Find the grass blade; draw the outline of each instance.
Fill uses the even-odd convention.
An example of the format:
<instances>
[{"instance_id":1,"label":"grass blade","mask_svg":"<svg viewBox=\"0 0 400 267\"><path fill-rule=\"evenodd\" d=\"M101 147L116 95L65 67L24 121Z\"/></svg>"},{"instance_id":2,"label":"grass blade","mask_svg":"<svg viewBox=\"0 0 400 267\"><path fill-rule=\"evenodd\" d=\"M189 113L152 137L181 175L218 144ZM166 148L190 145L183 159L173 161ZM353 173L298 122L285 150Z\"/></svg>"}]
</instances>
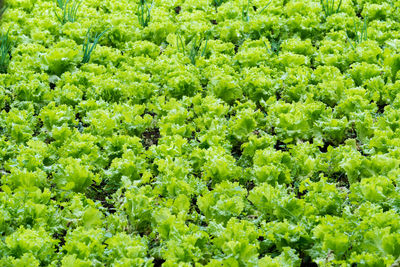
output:
<instances>
[{"instance_id":1,"label":"grass blade","mask_svg":"<svg viewBox=\"0 0 400 267\"><path fill-rule=\"evenodd\" d=\"M3 14L4 14L8 7L9 6L4 6L0 8L0 18L1 18Z\"/></svg>"},{"instance_id":2,"label":"grass blade","mask_svg":"<svg viewBox=\"0 0 400 267\"><path fill-rule=\"evenodd\" d=\"M76 21L78 10L80 6L81 2L81 0L75 0L69 1L71 0L65 0L62 7L60 7L60 0L56 0L55 4L54 11L56 17L62 25L63 25L68 22L72 23ZM58 14L57 9L56 11L57 6L57 4L59 9L61 9L61 14Z\"/></svg>"},{"instance_id":3,"label":"grass blade","mask_svg":"<svg viewBox=\"0 0 400 267\"><path fill-rule=\"evenodd\" d=\"M7 71L8 66L10 58L11 44L11 43L9 40L9 30L10 30L9 28L6 34L2 33L0 36L0 73L6 73Z\"/></svg>"},{"instance_id":4,"label":"grass blade","mask_svg":"<svg viewBox=\"0 0 400 267\"><path fill-rule=\"evenodd\" d=\"M84 64L89 62L93 51L97 45L102 36L111 28L108 28L99 34L96 34L92 43L90 41L91 37L91 33L90 33L92 26L90 26L86 34L84 43L83 44L82 49L83 53L83 57L81 63Z\"/></svg>"},{"instance_id":5,"label":"grass blade","mask_svg":"<svg viewBox=\"0 0 400 267\"><path fill-rule=\"evenodd\" d=\"M337 8L336 13L339 13L342 2L342 0L340 0Z\"/></svg>"},{"instance_id":6,"label":"grass blade","mask_svg":"<svg viewBox=\"0 0 400 267\"><path fill-rule=\"evenodd\" d=\"M151 3L150 8L146 0L139 0L137 14L139 24L143 27L147 27L151 19L151 11L153 7L154 2Z\"/></svg>"},{"instance_id":7,"label":"grass blade","mask_svg":"<svg viewBox=\"0 0 400 267\"><path fill-rule=\"evenodd\" d=\"M257 13L260 14L271 4L272 0L271 0Z\"/></svg>"}]
</instances>

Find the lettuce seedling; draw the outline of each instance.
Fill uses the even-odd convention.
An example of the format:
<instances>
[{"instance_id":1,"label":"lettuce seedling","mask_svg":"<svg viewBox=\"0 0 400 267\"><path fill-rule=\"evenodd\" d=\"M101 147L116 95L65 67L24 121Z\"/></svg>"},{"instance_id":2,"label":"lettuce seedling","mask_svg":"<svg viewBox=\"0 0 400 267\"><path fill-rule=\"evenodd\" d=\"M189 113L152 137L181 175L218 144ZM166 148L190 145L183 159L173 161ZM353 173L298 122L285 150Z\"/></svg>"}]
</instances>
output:
<instances>
[{"instance_id":1,"label":"lettuce seedling","mask_svg":"<svg viewBox=\"0 0 400 267\"><path fill-rule=\"evenodd\" d=\"M54 12L57 18L60 22L63 25L68 22L75 22L76 20L78 10L81 3L81 0L67 0L63 3L63 0L56 0L56 5L57 5L62 9L62 13L60 16L54 7ZM63 4L62 7L59 6Z\"/></svg>"},{"instance_id":2,"label":"lettuce seedling","mask_svg":"<svg viewBox=\"0 0 400 267\"><path fill-rule=\"evenodd\" d=\"M153 3L149 6L146 0L139 0L137 13L139 24L143 27L147 27L150 21L151 17L151 10L153 6Z\"/></svg>"},{"instance_id":3,"label":"lettuce seedling","mask_svg":"<svg viewBox=\"0 0 400 267\"><path fill-rule=\"evenodd\" d=\"M95 48L100 39L109 29L104 30L104 31L99 34L96 34L94 37L93 42L91 42L92 36L91 38L91 33L90 33L92 26L90 26L87 32L84 43L83 44L82 50L83 52L83 58L81 63L84 64L89 62L91 57L91 54Z\"/></svg>"},{"instance_id":4,"label":"lettuce seedling","mask_svg":"<svg viewBox=\"0 0 400 267\"><path fill-rule=\"evenodd\" d=\"M6 73L7 71L7 69L10 58L11 42L10 42L8 37L9 33L9 29L6 34L2 33L0 36L0 73Z\"/></svg>"},{"instance_id":5,"label":"lettuce seedling","mask_svg":"<svg viewBox=\"0 0 400 267\"><path fill-rule=\"evenodd\" d=\"M342 5L342 0L340 0L338 5L336 9L335 6L335 0L320 0L321 4L324 14L325 12L325 17L328 17L334 14L339 12L340 11L341 3Z\"/></svg>"},{"instance_id":6,"label":"lettuce seedling","mask_svg":"<svg viewBox=\"0 0 400 267\"><path fill-rule=\"evenodd\" d=\"M368 39L367 32L367 25L368 21L367 16L364 20L363 25L364 26L360 27L360 23L354 20L354 28L355 32L354 45L353 44L346 32L347 39L353 50L359 44L367 40Z\"/></svg>"}]
</instances>

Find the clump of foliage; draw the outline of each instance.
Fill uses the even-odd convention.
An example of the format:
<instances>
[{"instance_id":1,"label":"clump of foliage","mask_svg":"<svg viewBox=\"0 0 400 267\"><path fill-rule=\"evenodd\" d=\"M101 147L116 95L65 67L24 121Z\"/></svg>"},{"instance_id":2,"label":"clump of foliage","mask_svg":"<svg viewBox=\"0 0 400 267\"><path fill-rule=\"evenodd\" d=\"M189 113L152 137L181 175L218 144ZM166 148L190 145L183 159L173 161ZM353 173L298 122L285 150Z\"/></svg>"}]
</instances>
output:
<instances>
[{"instance_id":1,"label":"clump of foliage","mask_svg":"<svg viewBox=\"0 0 400 267\"><path fill-rule=\"evenodd\" d=\"M81 0L64 0L56 0L56 4L61 11L61 14L59 14L55 7L54 12L57 18L62 25L63 25L68 22L72 23L76 21L77 17L78 10L80 6L81 2Z\"/></svg>"},{"instance_id":2,"label":"clump of foliage","mask_svg":"<svg viewBox=\"0 0 400 267\"><path fill-rule=\"evenodd\" d=\"M93 51L96 47L100 39L109 29L104 30L104 31L99 34L95 34L95 35L96 36L92 37L91 30L92 26L90 26L86 34L84 42L82 47L83 57L81 63L84 64L89 62Z\"/></svg>"}]
</instances>

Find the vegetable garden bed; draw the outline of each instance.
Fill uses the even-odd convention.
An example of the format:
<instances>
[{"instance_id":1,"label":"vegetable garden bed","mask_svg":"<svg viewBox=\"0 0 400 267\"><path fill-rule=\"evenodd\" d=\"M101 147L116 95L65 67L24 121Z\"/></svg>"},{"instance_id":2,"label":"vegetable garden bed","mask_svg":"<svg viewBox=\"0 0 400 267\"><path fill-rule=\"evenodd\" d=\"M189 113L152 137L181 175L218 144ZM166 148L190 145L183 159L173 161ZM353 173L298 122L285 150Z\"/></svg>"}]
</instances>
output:
<instances>
[{"instance_id":1,"label":"vegetable garden bed","mask_svg":"<svg viewBox=\"0 0 400 267\"><path fill-rule=\"evenodd\" d=\"M384 0L245 0L30 0L8 0L0 14L0 266L399 266L400 256L400 1Z\"/></svg>"}]
</instances>

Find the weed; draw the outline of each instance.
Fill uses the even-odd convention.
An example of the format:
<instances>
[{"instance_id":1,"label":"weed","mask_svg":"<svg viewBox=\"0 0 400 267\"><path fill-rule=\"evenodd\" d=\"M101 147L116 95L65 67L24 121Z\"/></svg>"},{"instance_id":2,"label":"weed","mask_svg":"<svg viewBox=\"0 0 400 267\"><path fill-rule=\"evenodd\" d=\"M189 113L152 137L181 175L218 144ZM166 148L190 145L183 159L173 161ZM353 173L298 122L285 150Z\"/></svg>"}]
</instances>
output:
<instances>
[{"instance_id":1,"label":"weed","mask_svg":"<svg viewBox=\"0 0 400 267\"><path fill-rule=\"evenodd\" d=\"M83 44L82 50L83 52L83 58L81 62L83 64L87 63L90 61L91 55L93 51L98 43L100 39L109 29L104 30L104 31L99 34L96 34L94 37L93 42L91 42L91 33L90 33L92 26L90 26L87 32L84 43Z\"/></svg>"},{"instance_id":2,"label":"weed","mask_svg":"<svg viewBox=\"0 0 400 267\"><path fill-rule=\"evenodd\" d=\"M5 12L7 8L7 6L3 6L1 7L0 8L0 19L2 16ZM1 3L1 0L0 2ZM1 4L0 5L1 6Z\"/></svg>"},{"instance_id":3,"label":"weed","mask_svg":"<svg viewBox=\"0 0 400 267\"><path fill-rule=\"evenodd\" d=\"M9 29L6 34L2 33L0 36L0 73L6 73L7 71L8 66L10 58L11 43L9 40Z\"/></svg>"},{"instance_id":4,"label":"weed","mask_svg":"<svg viewBox=\"0 0 400 267\"><path fill-rule=\"evenodd\" d=\"M340 11L341 3L342 5L342 0L340 0L338 6L337 4L337 8L335 8L335 0L320 0L322 8L325 14L325 17L327 17L339 12Z\"/></svg>"},{"instance_id":5,"label":"weed","mask_svg":"<svg viewBox=\"0 0 400 267\"><path fill-rule=\"evenodd\" d=\"M346 32L347 39L353 50L359 44L368 39L367 32L367 27L368 19L366 18L364 18L363 26L361 27L360 28L360 23L354 20L354 32L355 30L354 46L353 44Z\"/></svg>"},{"instance_id":6,"label":"weed","mask_svg":"<svg viewBox=\"0 0 400 267\"><path fill-rule=\"evenodd\" d=\"M218 7L223 3L223 0L214 0L214 4L217 8Z\"/></svg>"},{"instance_id":7,"label":"weed","mask_svg":"<svg viewBox=\"0 0 400 267\"><path fill-rule=\"evenodd\" d=\"M187 48L185 44L182 39L181 35L178 32L177 37L177 46L178 52L181 52L188 57L193 65L196 65L196 59L199 55L202 57L204 56L206 51L209 37L209 33L206 34L205 44L203 49L201 53L200 54L200 49L203 42L203 39L198 37L198 35L195 36L191 41L191 46L189 51L187 51Z\"/></svg>"},{"instance_id":8,"label":"weed","mask_svg":"<svg viewBox=\"0 0 400 267\"><path fill-rule=\"evenodd\" d=\"M247 5L242 4L242 20L246 22L249 22L250 20L249 10L250 4L250 0L247 0ZM264 11L265 11L267 7L271 4L272 0L270 0L261 10L257 12L257 15L259 15Z\"/></svg>"},{"instance_id":9,"label":"weed","mask_svg":"<svg viewBox=\"0 0 400 267\"><path fill-rule=\"evenodd\" d=\"M143 27L147 27L150 21L151 17L151 10L153 6L153 3L149 6L146 0L139 0L137 13L139 24Z\"/></svg>"},{"instance_id":10,"label":"weed","mask_svg":"<svg viewBox=\"0 0 400 267\"><path fill-rule=\"evenodd\" d=\"M56 5L62 10L62 14L60 16L54 7L54 12L57 18L60 22L63 25L68 22L75 22L77 17L77 13L80 5L81 4L81 0L66 0L63 2L64 0L56 0ZM62 7L59 6L63 3Z\"/></svg>"}]
</instances>

